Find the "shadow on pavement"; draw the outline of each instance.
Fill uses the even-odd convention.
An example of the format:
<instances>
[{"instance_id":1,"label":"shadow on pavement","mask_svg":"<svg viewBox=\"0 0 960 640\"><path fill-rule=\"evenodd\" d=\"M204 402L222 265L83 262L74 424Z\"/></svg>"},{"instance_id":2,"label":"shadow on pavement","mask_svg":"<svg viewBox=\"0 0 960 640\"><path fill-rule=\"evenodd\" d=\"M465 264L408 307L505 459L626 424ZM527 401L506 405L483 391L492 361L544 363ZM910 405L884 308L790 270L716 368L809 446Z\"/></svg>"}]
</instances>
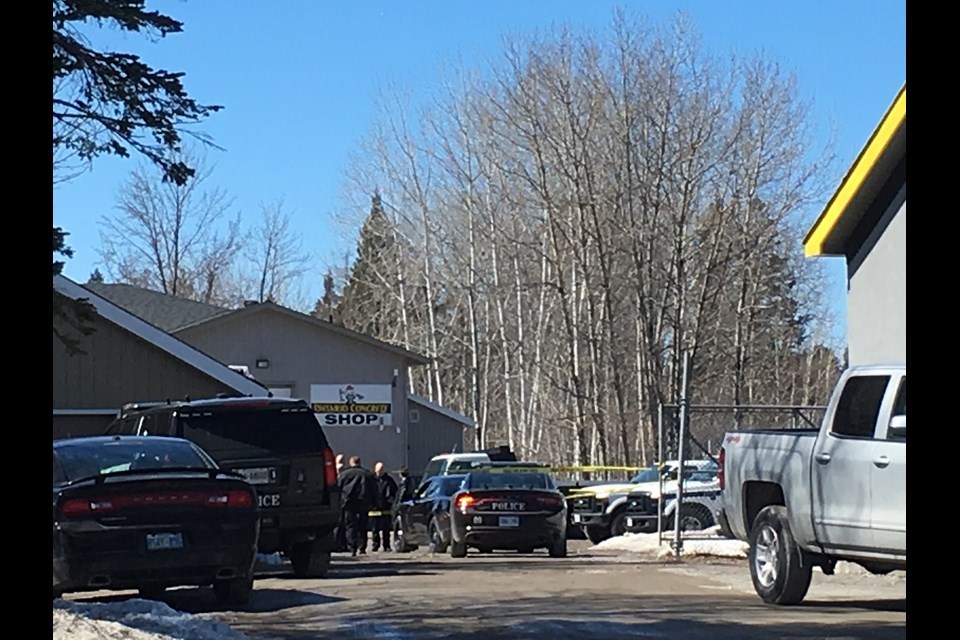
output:
<instances>
[{"instance_id":1,"label":"shadow on pavement","mask_svg":"<svg viewBox=\"0 0 960 640\"><path fill-rule=\"evenodd\" d=\"M803 607L822 608L829 609L833 608L838 609L860 609L874 611L907 612L907 604L906 599L879 599L877 600L834 600L828 601L806 600L799 606Z\"/></svg>"},{"instance_id":2,"label":"shadow on pavement","mask_svg":"<svg viewBox=\"0 0 960 640\"><path fill-rule=\"evenodd\" d=\"M344 601L344 598L323 595L303 590L254 587L249 605L245 607L234 607L221 605L216 600L211 587L187 587L168 590L158 601L164 603L177 610L192 614L237 611L253 613L269 613L306 606L330 604ZM142 598L134 591L114 594L71 598L79 603L113 603Z\"/></svg>"},{"instance_id":3,"label":"shadow on pavement","mask_svg":"<svg viewBox=\"0 0 960 640\"><path fill-rule=\"evenodd\" d=\"M548 638L554 640L638 638L680 640L829 640L900 640L907 637L904 616L896 612L864 615L851 611L863 602L834 602L832 607L816 604L812 607L772 607L748 597L727 596L709 597L685 595L633 598L616 594L597 594L566 600L554 597L531 597L502 602L472 603L468 600L425 603L421 606L381 606L367 612L330 610L334 617L319 617L316 612L289 611L283 621L246 619L233 621L234 627L254 638L293 640L319 639L412 640L492 640Z\"/></svg>"}]
</instances>

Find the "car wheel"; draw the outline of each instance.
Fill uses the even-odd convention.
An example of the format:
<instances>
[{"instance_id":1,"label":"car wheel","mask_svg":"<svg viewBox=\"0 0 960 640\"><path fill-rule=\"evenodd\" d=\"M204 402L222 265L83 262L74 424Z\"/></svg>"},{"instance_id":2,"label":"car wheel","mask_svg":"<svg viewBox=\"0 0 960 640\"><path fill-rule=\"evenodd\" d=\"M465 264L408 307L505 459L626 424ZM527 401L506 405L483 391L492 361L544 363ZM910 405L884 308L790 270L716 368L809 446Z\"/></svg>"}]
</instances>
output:
<instances>
[{"instance_id":1,"label":"car wheel","mask_svg":"<svg viewBox=\"0 0 960 640\"><path fill-rule=\"evenodd\" d=\"M565 537L552 544L548 549L549 556L553 558L563 558L567 557L567 541Z\"/></svg>"},{"instance_id":2,"label":"car wheel","mask_svg":"<svg viewBox=\"0 0 960 640\"><path fill-rule=\"evenodd\" d=\"M291 564L295 575L300 578L314 578L325 577L330 566L331 554L322 544L320 540L295 543L291 549L290 558Z\"/></svg>"},{"instance_id":3,"label":"car wheel","mask_svg":"<svg viewBox=\"0 0 960 640\"><path fill-rule=\"evenodd\" d=\"M445 553L447 549L447 544L444 543L438 526L435 520L431 520L428 530L429 532L429 546L431 553Z\"/></svg>"},{"instance_id":4,"label":"car wheel","mask_svg":"<svg viewBox=\"0 0 960 640\"><path fill-rule=\"evenodd\" d=\"M610 532L608 528L602 526L590 525L585 528L585 532L587 537L591 543L596 544L602 542L610 537Z\"/></svg>"},{"instance_id":5,"label":"car wheel","mask_svg":"<svg viewBox=\"0 0 960 640\"><path fill-rule=\"evenodd\" d=\"M761 510L754 522L749 538L749 562L753 584L758 595L768 604L790 605L800 603L808 591L812 578L812 561L798 545L790 529L786 506L769 506Z\"/></svg>"},{"instance_id":6,"label":"car wheel","mask_svg":"<svg viewBox=\"0 0 960 640\"><path fill-rule=\"evenodd\" d=\"M625 511L620 511L615 514L611 520L610 529L610 536L614 537L617 536L622 536L626 531L626 520L627 516Z\"/></svg>"},{"instance_id":7,"label":"car wheel","mask_svg":"<svg viewBox=\"0 0 960 640\"><path fill-rule=\"evenodd\" d=\"M138 591L140 598L148 600L161 600L166 592L166 588L163 586L154 586L152 585L139 588Z\"/></svg>"},{"instance_id":8,"label":"car wheel","mask_svg":"<svg viewBox=\"0 0 960 640\"><path fill-rule=\"evenodd\" d=\"M240 577L228 580L219 580L213 583L214 594L217 601L220 605L231 606L245 606L249 604L254 580L252 571L245 576Z\"/></svg>"},{"instance_id":9,"label":"car wheel","mask_svg":"<svg viewBox=\"0 0 960 640\"><path fill-rule=\"evenodd\" d=\"M451 540L449 547L450 555L453 558L465 558L467 555L467 548L466 543L459 543L455 540Z\"/></svg>"},{"instance_id":10,"label":"car wheel","mask_svg":"<svg viewBox=\"0 0 960 640\"><path fill-rule=\"evenodd\" d=\"M709 510L701 505L683 505L680 511L680 521L681 531L702 531L715 525L714 519Z\"/></svg>"},{"instance_id":11,"label":"car wheel","mask_svg":"<svg viewBox=\"0 0 960 640\"><path fill-rule=\"evenodd\" d=\"M408 543L404 533L403 534L402 519L398 517L394 519L391 545L394 552L401 553L409 552L415 549L416 547Z\"/></svg>"}]
</instances>

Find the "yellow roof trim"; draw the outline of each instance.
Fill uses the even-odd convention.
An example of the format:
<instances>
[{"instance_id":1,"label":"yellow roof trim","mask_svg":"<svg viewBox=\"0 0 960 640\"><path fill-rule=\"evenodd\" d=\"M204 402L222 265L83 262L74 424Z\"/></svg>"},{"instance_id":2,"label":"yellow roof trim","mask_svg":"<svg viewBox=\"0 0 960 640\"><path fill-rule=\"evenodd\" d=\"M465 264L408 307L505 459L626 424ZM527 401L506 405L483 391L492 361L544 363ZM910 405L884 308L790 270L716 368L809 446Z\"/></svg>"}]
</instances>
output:
<instances>
[{"instance_id":1,"label":"yellow roof trim","mask_svg":"<svg viewBox=\"0 0 960 640\"><path fill-rule=\"evenodd\" d=\"M804 241L805 256L809 257L822 255L824 242L833 230L852 200L874 168L877 162L906 118L906 90L904 86L863 149L825 209L808 233Z\"/></svg>"}]
</instances>

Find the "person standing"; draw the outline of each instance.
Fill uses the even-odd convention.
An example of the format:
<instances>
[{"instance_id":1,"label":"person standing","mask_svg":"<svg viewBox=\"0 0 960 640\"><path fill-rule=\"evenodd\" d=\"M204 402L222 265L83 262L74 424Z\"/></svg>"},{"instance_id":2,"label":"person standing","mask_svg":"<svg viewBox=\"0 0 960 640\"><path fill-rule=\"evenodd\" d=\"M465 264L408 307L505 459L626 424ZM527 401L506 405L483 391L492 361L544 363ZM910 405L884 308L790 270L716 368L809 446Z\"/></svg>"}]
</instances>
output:
<instances>
[{"instance_id":1,"label":"person standing","mask_svg":"<svg viewBox=\"0 0 960 640\"><path fill-rule=\"evenodd\" d=\"M392 551L390 542L392 518L391 517L393 505L398 491L397 483L385 470L383 462L378 461L373 468L377 483L377 501L373 509L378 513L373 520L372 550L377 553L381 548L386 552Z\"/></svg>"},{"instance_id":2,"label":"person standing","mask_svg":"<svg viewBox=\"0 0 960 640\"><path fill-rule=\"evenodd\" d=\"M344 552L350 549L347 542L345 510L344 509L345 499L341 495L340 511L338 523L336 528L335 541L335 550L339 552ZM344 466L344 453L338 453L335 458L336 472L338 478L338 482Z\"/></svg>"},{"instance_id":3,"label":"person standing","mask_svg":"<svg viewBox=\"0 0 960 640\"><path fill-rule=\"evenodd\" d=\"M376 479L371 471L361 466L361 460L359 456L350 456L349 465L339 477L347 543L353 556L366 554L368 524L369 520L368 515L377 498Z\"/></svg>"},{"instance_id":4,"label":"person standing","mask_svg":"<svg viewBox=\"0 0 960 640\"><path fill-rule=\"evenodd\" d=\"M400 482L397 491L393 507L394 515L397 511L401 503L412 498L414 491L408 468L404 466L400 468L399 472L400 478Z\"/></svg>"}]
</instances>

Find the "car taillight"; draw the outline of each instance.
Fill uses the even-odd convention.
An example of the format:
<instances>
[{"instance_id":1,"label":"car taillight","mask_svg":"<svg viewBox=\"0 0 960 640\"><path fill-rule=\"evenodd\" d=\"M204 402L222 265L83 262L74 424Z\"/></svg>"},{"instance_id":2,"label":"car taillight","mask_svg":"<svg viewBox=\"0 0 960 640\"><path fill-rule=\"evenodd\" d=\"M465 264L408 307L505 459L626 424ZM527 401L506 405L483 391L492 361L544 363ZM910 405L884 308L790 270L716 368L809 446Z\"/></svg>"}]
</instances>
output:
<instances>
[{"instance_id":1,"label":"car taillight","mask_svg":"<svg viewBox=\"0 0 960 640\"><path fill-rule=\"evenodd\" d=\"M253 497L250 492L241 490L235 490L222 493L209 494L206 501L207 506L217 507L240 508L250 508L253 504Z\"/></svg>"},{"instance_id":2,"label":"car taillight","mask_svg":"<svg viewBox=\"0 0 960 640\"><path fill-rule=\"evenodd\" d=\"M475 500L474 496L467 494L463 494L456 499L456 506L461 512L465 512L467 508L474 504Z\"/></svg>"},{"instance_id":3,"label":"car taillight","mask_svg":"<svg viewBox=\"0 0 960 640\"><path fill-rule=\"evenodd\" d=\"M105 499L72 498L66 500L61 504L60 511L63 517L79 517L108 512L114 509L113 500Z\"/></svg>"},{"instance_id":4,"label":"car taillight","mask_svg":"<svg viewBox=\"0 0 960 640\"><path fill-rule=\"evenodd\" d=\"M725 486L725 451L723 447L721 447L718 457L718 478L720 489L723 490Z\"/></svg>"},{"instance_id":5,"label":"car taillight","mask_svg":"<svg viewBox=\"0 0 960 640\"><path fill-rule=\"evenodd\" d=\"M61 503L60 512L63 517L75 517L94 516L127 508L151 508L167 506L193 506L223 508L249 508L255 503L251 492L244 490L215 491L201 491L156 492L87 498L70 498Z\"/></svg>"},{"instance_id":6,"label":"car taillight","mask_svg":"<svg viewBox=\"0 0 960 640\"><path fill-rule=\"evenodd\" d=\"M324 467L324 477L325 485L329 487L337 485L337 472L334 452L329 446L323 449Z\"/></svg>"}]
</instances>

